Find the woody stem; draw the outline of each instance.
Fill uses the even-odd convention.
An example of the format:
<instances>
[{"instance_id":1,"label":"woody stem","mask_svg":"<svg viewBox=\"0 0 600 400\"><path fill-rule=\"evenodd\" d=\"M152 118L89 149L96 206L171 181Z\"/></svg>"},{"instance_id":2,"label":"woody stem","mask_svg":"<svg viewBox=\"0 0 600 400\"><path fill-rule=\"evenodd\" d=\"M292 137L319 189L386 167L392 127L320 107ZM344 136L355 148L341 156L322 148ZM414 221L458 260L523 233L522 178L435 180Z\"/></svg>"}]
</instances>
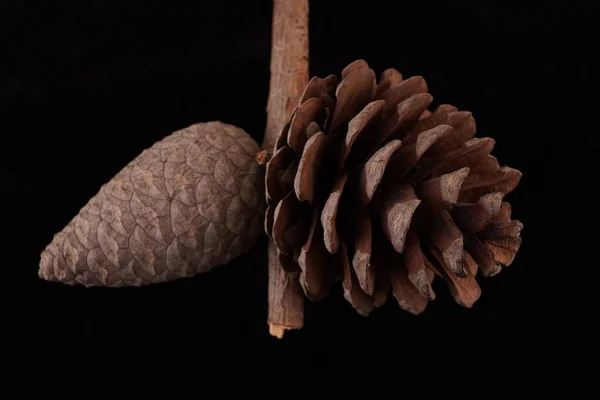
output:
<instances>
[{"instance_id":1,"label":"woody stem","mask_svg":"<svg viewBox=\"0 0 600 400\"><path fill-rule=\"evenodd\" d=\"M271 153L278 137L294 107L295 103L309 80L308 59L308 0L273 0L272 37L269 96L267 106L267 124L262 149ZM291 273L284 271L278 260L276 247L270 240L268 254L268 272L269 276L268 295L268 324L271 335L281 338L286 330L302 328L304 315L304 296L299 283L299 272Z\"/></svg>"}]
</instances>

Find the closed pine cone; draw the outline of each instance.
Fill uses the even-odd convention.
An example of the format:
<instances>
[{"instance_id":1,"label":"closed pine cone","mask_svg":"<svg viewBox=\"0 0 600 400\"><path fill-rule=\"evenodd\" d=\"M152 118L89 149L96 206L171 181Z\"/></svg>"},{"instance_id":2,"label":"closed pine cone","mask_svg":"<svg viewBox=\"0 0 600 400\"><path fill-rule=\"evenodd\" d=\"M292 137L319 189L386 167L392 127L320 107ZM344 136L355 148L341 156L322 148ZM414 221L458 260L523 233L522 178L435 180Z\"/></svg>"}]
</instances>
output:
<instances>
[{"instance_id":1,"label":"closed pine cone","mask_svg":"<svg viewBox=\"0 0 600 400\"><path fill-rule=\"evenodd\" d=\"M343 69L340 82L335 74L324 78L314 77L306 87L279 138L267 166L265 181L268 207L265 222L266 232L276 245L281 266L290 271L301 269L300 282L307 297L313 300L323 299L336 281L343 279L344 296L361 315L367 315L376 307L383 305L391 291L402 309L415 314L421 313L435 296L431 284L435 276L443 277L457 303L470 308L482 293L475 275L493 276L512 263L521 243L521 222L511 219L511 206L503 198L519 184L521 172L508 167L500 167L496 158L490 154L495 142L490 138L475 138L476 128L473 116L450 105L440 105L432 111L427 110L433 101L425 81L420 75L405 80L395 68L384 71L378 83L374 72L364 60L357 60Z\"/></svg>"},{"instance_id":2,"label":"closed pine cone","mask_svg":"<svg viewBox=\"0 0 600 400\"><path fill-rule=\"evenodd\" d=\"M218 121L198 123L172 133L145 150L129 163L98 191L68 224L57 234L41 253L38 275L44 280L74 285L119 287L148 285L189 277L228 263L253 247L260 236L265 205L264 196L264 168L256 162L255 156L259 149L257 144L243 129Z\"/></svg>"}]
</instances>

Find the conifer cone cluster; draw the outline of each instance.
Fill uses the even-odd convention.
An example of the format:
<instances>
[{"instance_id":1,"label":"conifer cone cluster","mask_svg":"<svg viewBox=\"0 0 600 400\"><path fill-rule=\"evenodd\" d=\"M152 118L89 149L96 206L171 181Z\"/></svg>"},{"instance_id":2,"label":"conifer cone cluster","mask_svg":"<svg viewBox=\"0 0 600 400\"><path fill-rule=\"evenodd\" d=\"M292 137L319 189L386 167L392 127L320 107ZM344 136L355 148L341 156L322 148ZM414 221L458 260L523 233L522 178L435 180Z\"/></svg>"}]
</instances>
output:
<instances>
[{"instance_id":1,"label":"conifer cone cluster","mask_svg":"<svg viewBox=\"0 0 600 400\"><path fill-rule=\"evenodd\" d=\"M519 184L521 172L500 164L491 153L495 143L490 137L475 138L476 125L472 114L447 104L428 110L433 99L423 78L416 76L406 79L395 69L384 70L378 82L375 73L364 60L357 60L344 68L340 76L313 77L304 90L286 125L281 132L267 166L265 179L267 204L265 230L276 246L280 264L288 271L300 271L300 283L307 297L316 301L326 298L333 284L342 280L344 296L361 315L366 315L386 302L391 292L402 309L414 314L422 313L429 301L435 299L432 283L435 277L443 278L457 303L470 308L482 294L476 278L479 271L486 277L498 274L502 268L511 264L521 244L522 223L511 219L511 206L504 198Z\"/></svg>"}]
</instances>

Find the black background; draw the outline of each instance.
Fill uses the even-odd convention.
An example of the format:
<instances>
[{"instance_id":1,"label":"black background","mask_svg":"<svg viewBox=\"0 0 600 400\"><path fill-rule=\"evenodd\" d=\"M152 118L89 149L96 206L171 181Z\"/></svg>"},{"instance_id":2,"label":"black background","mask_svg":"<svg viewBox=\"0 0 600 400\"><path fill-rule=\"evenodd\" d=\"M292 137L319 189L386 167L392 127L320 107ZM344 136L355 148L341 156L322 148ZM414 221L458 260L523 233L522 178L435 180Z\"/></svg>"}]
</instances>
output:
<instances>
[{"instance_id":1,"label":"black background","mask_svg":"<svg viewBox=\"0 0 600 400\"><path fill-rule=\"evenodd\" d=\"M597 375L597 337L599 280L597 250L597 153L600 146L596 121L598 81L596 26L600 13L593 1L526 3L462 1L429 2L411 1L312 1L310 5L310 75L326 76L363 57L377 73L394 66L406 76L424 75L436 104L449 103L475 114L479 135L496 138L495 154L502 163L523 171L520 187L508 197L513 206L513 217L524 222L523 244L514 263L497 277L481 280L483 295L470 311L456 305L439 282L438 297L419 318L404 313L391 301L368 318L359 317L343 299L339 287L327 301L306 304L305 327L280 341L270 337L265 323L267 287L265 241L232 264L194 278L138 289L86 289L45 282L36 277L40 252L99 188L140 152L168 134L196 122L220 120L240 126L260 142L263 136L269 79L271 1L196 1L190 4L162 1L107 1L38 2L2 1L0 8L0 198L2 209L2 291L7 295L4 314L16 317L4 329L18 338L5 346L18 354L10 368L35 380L56 376L52 388L77 384L79 375L91 389L126 383L141 387L160 383L177 386L184 382L205 382L222 375L234 389L242 376L266 393L275 376L288 393L314 382L330 384L337 389L382 388L397 396L409 387L424 395L437 388L462 395L473 385L487 386L485 393L521 387L545 393L564 385L575 391L592 391L591 378ZM437 386L441 378L452 383Z\"/></svg>"}]
</instances>

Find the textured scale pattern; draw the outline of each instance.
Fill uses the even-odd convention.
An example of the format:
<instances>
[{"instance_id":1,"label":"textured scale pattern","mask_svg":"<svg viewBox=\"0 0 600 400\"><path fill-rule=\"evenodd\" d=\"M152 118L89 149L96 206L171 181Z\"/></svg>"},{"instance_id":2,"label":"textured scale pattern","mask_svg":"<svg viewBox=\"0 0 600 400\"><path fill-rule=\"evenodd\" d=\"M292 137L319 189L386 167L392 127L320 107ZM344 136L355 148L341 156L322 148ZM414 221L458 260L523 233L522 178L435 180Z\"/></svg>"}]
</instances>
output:
<instances>
[{"instance_id":1,"label":"textured scale pattern","mask_svg":"<svg viewBox=\"0 0 600 400\"><path fill-rule=\"evenodd\" d=\"M89 286L138 286L192 276L226 263L250 249L262 233L262 221L265 207L264 194L264 167L256 163L255 156L260 150L256 142L240 128L219 122L199 123L175 132L145 150L104 185L99 191L52 241L41 254L39 276L45 280Z\"/></svg>"},{"instance_id":2,"label":"textured scale pattern","mask_svg":"<svg viewBox=\"0 0 600 400\"><path fill-rule=\"evenodd\" d=\"M511 264L521 244L522 223L511 218L511 207L504 197L516 188L521 178L520 171L500 164L490 153L495 143L490 137L476 138L476 125L472 114L445 103L429 111L433 98L423 77L416 76L405 79L400 72L392 68L383 72L378 82L374 72L364 60L357 60L344 68L340 76L315 77L310 80L275 145L272 157L267 164L265 182L267 205L265 229L277 248L277 257L286 271L300 271L300 283L307 297L313 300L324 299L335 282L343 280L344 296L361 315L368 315L374 308L385 304L391 292L402 309L414 314L423 312L427 304L436 297L432 287L435 277L443 278L457 303L470 308L482 294L476 278L479 272L486 277L495 275Z\"/></svg>"}]
</instances>

